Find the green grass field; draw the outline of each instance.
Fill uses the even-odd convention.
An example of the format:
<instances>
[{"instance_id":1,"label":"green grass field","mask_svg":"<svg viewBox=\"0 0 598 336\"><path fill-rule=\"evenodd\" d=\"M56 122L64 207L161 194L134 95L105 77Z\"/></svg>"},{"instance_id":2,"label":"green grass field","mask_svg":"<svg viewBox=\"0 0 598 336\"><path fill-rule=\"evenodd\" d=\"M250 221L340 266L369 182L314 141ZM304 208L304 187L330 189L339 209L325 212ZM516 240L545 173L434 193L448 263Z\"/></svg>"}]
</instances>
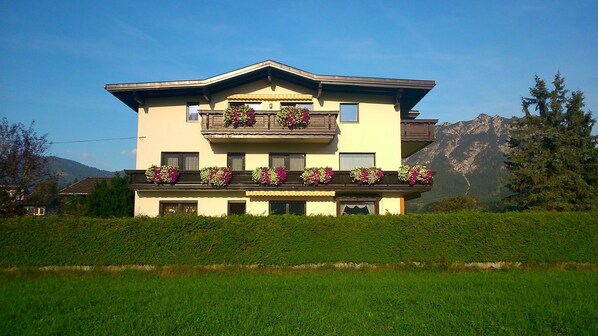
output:
<instances>
[{"instance_id":1,"label":"green grass field","mask_svg":"<svg viewBox=\"0 0 598 336\"><path fill-rule=\"evenodd\" d=\"M598 335L598 275L592 271L521 270L453 272L434 270L346 270L243 270L186 274L160 274L156 272L64 272L58 275L38 272L17 275L5 273L0 274L0 334L65 334L78 335L101 334L167 334L212 335L216 334L261 335L314 335L471 334L480 335L501 334Z\"/></svg>"}]
</instances>

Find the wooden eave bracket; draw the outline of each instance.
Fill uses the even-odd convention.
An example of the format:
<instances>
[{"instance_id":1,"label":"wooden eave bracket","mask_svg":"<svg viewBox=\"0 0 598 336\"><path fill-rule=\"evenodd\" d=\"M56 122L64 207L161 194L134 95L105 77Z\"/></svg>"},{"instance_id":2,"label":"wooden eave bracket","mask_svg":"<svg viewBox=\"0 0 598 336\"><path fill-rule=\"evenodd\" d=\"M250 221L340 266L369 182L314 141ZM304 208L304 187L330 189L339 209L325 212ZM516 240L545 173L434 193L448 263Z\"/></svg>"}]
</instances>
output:
<instances>
[{"instance_id":1,"label":"wooden eave bracket","mask_svg":"<svg viewBox=\"0 0 598 336\"><path fill-rule=\"evenodd\" d=\"M267 73L267 77L269 84L272 84L272 73L271 68L268 68Z\"/></svg>"},{"instance_id":2,"label":"wooden eave bracket","mask_svg":"<svg viewBox=\"0 0 598 336\"><path fill-rule=\"evenodd\" d=\"M403 89L401 88L397 90L395 97L395 108L399 107L400 106L400 102L402 98L403 94Z\"/></svg>"},{"instance_id":3,"label":"wooden eave bracket","mask_svg":"<svg viewBox=\"0 0 598 336\"><path fill-rule=\"evenodd\" d=\"M320 99L322 92L322 84L320 81L318 84L318 89L316 97L318 99Z\"/></svg>"},{"instance_id":4,"label":"wooden eave bracket","mask_svg":"<svg viewBox=\"0 0 598 336\"><path fill-rule=\"evenodd\" d=\"M203 90L203 98L208 102L210 102L211 97L209 92L205 87Z\"/></svg>"},{"instance_id":5,"label":"wooden eave bracket","mask_svg":"<svg viewBox=\"0 0 598 336\"><path fill-rule=\"evenodd\" d=\"M138 92L134 92L133 97L134 99L140 107L143 107L145 104L143 96Z\"/></svg>"}]
</instances>

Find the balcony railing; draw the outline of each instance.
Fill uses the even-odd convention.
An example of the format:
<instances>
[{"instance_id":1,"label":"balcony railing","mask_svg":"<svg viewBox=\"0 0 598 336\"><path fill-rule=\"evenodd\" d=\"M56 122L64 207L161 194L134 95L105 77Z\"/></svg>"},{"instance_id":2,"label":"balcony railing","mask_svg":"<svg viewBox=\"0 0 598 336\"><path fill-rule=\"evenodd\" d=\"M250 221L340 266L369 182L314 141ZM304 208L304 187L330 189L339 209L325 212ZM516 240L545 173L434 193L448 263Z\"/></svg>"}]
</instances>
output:
<instances>
[{"instance_id":1,"label":"balcony railing","mask_svg":"<svg viewBox=\"0 0 598 336\"><path fill-rule=\"evenodd\" d=\"M355 192L359 193L366 192L378 192L401 191L405 194L417 194L431 190L431 184L410 186L406 183L399 181L397 171L384 171L385 176L377 183L372 185L361 185L352 181L349 171L335 171L332 181L328 184L321 184L317 186L309 185L305 185L300 176L303 171L291 171L287 172L287 180L279 186L262 185L252 181L252 171L243 171L233 172L233 176L229 185L223 188L214 187L207 184L202 184L200 180L199 171L181 171L177 183L172 185L169 184L159 185L154 184L147 181L144 170L127 170L126 173L129 176L131 188L138 191L143 190L212 190L216 191L225 190L247 191L270 190L291 190L336 191Z\"/></svg>"},{"instance_id":2,"label":"balcony railing","mask_svg":"<svg viewBox=\"0 0 598 336\"><path fill-rule=\"evenodd\" d=\"M426 146L432 143L436 140L435 129L435 125L438 120L432 119L423 119L419 120L405 120L401 121L401 133L402 157L405 158L411 155Z\"/></svg>"},{"instance_id":3,"label":"balcony railing","mask_svg":"<svg viewBox=\"0 0 598 336\"><path fill-rule=\"evenodd\" d=\"M219 142L235 142L242 140L245 142L274 142L278 141L291 142L305 142L328 143L332 141L337 131L337 117L340 111L310 111L310 121L307 127L291 129L280 125L276 122L276 113L279 111L255 111L256 123L250 127L239 127L225 126L223 115L223 111L212 111L200 110L202 131L203 136L209 141L214 143Z\"/></svg>"}]
</instances>

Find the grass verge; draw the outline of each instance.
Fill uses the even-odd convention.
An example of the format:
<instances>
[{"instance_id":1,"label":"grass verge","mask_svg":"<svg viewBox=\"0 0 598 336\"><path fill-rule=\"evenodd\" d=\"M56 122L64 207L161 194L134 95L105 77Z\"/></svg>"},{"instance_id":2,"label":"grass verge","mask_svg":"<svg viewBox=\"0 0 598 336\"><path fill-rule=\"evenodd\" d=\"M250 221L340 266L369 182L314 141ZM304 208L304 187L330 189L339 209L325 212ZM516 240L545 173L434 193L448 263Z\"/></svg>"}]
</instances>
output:
<instances>
[{"instance_id":1,"label":"grass verge","mask_svg":"<svg viewBox=\"0 0 598 336\"><path fill-rule=\"evenodd\" d=\"M129 271L110 273L76 273L68 275L47 274L42 276L0 274L0 295L4 302L0 307L0 334L229 334L277 335L282 334L330 335L449 334L557 334L594 335L598 333L598 279L595 272L587 271L516 270L484 272L443 272L431 270L355 269L308 270L289 274L284 272L267 274L249 269L229 273L179 274L167 275L149 272Z\"/></svg>"}]
</instances>

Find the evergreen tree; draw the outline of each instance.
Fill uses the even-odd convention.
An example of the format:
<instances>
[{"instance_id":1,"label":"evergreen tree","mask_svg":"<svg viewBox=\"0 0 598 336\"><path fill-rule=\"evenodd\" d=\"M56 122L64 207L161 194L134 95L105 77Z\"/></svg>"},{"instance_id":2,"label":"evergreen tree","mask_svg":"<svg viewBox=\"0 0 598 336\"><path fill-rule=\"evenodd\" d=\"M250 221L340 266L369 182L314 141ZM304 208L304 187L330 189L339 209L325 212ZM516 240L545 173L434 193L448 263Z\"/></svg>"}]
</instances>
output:
<instances>
[{"instance_id":1,"label":"evergreen tree","mask_svg":"<svg viewBox=\"0 0 598 336\"><path fill-rule=\"evenodd\" d=\"M86 204L86 215L94 217L128 217L133 216L134 196L134 192L129 188L127 175L121 177L118 173L112 179L110 185L104 180L97 183L87 197Z\"/></svg>"},{"instance_id":2,"label":"evergreen tree","mask_svg":"<svg viewBox=\"0 0 598 336\"><path fill-rule=\"evenodd\" d=\"M561 211L584 210L595 208L597 204L596 193L597 189L598 159L597 137L590 135L595 122L590 111L584 111L584 97L580 90L568 95L563 77L557 72L552 83L554 87L550 92L544 80L535 76L535 86L529 89L531 97L522 99L524 118L513 117L508 144L511 150L506 156L506 165L509 171L508 187L515 194L506 199L521 209L557 210ZM538 115L530 113L530 107L534 107Z\"/></svg>"}]
</instances>

